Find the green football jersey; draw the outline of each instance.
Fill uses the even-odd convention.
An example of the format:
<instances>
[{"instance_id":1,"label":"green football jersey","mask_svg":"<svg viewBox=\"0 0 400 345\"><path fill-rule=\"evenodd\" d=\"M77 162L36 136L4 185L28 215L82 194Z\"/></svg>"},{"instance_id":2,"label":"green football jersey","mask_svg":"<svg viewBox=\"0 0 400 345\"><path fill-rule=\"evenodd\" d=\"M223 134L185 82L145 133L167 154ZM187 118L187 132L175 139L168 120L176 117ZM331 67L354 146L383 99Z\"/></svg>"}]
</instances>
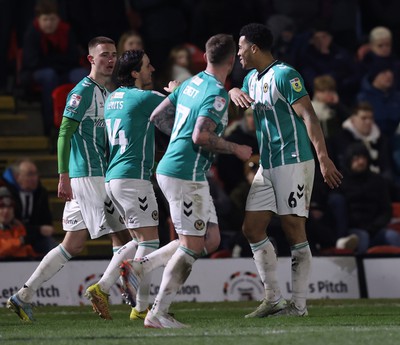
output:
<instances>
[{"instance_id":1,"label":"green football jersey","mask_svg":"<svg viewBox=\"0 0 400 345\"><path fill-rule=\"evenodd\" d=\"M107 89L97 83L89 77L86 77L74 87L69 94L66 101L66 105L63 116L79 122L79 126L71 138L71 147L69 165L69 176L72 178L94 176L105 176L107 166L106 153L106 147L107 143L104 119L104 107L105 101L109 93Z\"/></svg>"},{"instance_id":2,"label":"green football jersey","mask_svg":"<svg viewBox=\"0 0 400 345\"><path fill-rule=\"evenodd\" d=\"M115 179L132 178L149 180L151 176L154 163L154 126L150 119L151 112L164 100L165 96L155 91L141 90L135 87L120 87L112 93L106 101L105 118L110 150L109 164L106 174L106 182Z\"/></svg>"},{"instance_id":3,"label":"green football jersey","mask_svg":"<svg viewBox=\"0 0 400 345\"><path fill-rule=\"evenodd\" d=\"M254 100L252 106L256 129L256 133L259 147L261 164L264 169L306 161L313 158L310 142L304 121L296 114L291 105L299 99L308 94L304 86L303 79L297 71L287 64L275 60L275 62L259 74L256 70L250 71L244 80L242 90L246 92Z\"/></svg>"},{"instance_id":4,"label":"green football jersey","mask_svg":"<svg viewBox=\"0 0 400 345\"><path fill-rule=\"evenodd\" d=\"M175 119L172 131L169 145L165 154L157 166L157 173L176 178L193 181L206 181L205 173L209 170L214 157L213 153L205 150L193 143L192 136L197 118L203 116L211 118L217 125L215 132L217 135L221 136L227 124L228 120L227 110L229 101L229 96L223 85L212 75L204 71L182 83L169 97L172 103L176 106Z\"/></svg>"}]
</instances>

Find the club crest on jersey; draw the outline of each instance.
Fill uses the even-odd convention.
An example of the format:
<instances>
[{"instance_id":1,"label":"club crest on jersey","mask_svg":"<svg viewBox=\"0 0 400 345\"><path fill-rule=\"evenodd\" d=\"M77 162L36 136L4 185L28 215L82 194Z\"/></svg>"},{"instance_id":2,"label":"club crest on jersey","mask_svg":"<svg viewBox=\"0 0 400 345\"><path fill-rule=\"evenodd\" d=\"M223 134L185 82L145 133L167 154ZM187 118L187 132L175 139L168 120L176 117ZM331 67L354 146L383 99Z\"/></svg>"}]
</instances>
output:
<instances>
[{"instance_id":1,"label":"club crest on jersey","mask_svg":"<svg viewBox=\"0 0 400 345\"><path fill-rule=\"evenodd\" d=\"M266 82L263 87L263 91L265 94L268 90L268 85Z\"/></svg>"},{"instance_id":2,"label":"club crest on jersey","mask_svg":"<svg viewBox=\"0 0 400 345\"><path fill-rule=\"evenodd\" d=\"M290 82L292 87L294 91L299 92L301 91L303 87L301 82L299 78L296 77L296 78L291 79Z\"/></svg>"},{"instance_id":3,"label":"club crest on jersey","mask_svg":"<svg viewBox=\"0 0 400 345\"><path fill-rule=\"evenodd\" d=\"M199 219L195 221L194 225L195 229L200 231L204 229L205 225L204 221L200 219Z\"/></svg>"},{"instance_id":4,"label":"club crest on jersey","mask_svg":"<svg viewBox=\"0 0 400 345\"><path fill-rule=\"evenodd\" d=\"M225 106L226 102L226 101L223 97L217 96L216 95L215 100L213 106L217 111L222 111Z\"/></svg>"},{"instance_id":5,"label":"club crest on jersey","mask_svg":"<svg viewBox=\"0 0 400 345\"><path fill-rule=\"evenodd\" d=\"M70 107L75 109L78 108L79 105L82 97L80 95L76 94L72 94L70 99L69 104Z\"/></svg>"},{"instance_id":6,"label":"club crest on jersey","mask_svg":"<svg viewBox=\"0 0 400 345\"><path fill-rule=\"evenodd\" d=\"M154 210L151 215L153 219L154 221L155 219L155 221L159 219L158 211L156 210Z\"/></svg>"}]
</instances>

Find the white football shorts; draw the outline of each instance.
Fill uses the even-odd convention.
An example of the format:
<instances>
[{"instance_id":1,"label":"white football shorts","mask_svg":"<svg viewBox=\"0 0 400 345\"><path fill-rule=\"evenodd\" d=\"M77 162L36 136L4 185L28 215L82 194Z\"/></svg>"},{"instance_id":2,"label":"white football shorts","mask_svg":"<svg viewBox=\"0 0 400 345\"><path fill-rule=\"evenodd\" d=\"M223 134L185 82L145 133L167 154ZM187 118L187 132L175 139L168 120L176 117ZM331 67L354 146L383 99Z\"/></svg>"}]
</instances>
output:
<instances>
[{"instance_id":1,"label":"white football shorts","mask_svg":"<svg viewBox=\"0 0 400 345\"><path fill-rule=\"evenodd\" d=\"M122 218L108 196L105 189L105 182L104 177L91 177L71 178L71 184L73 195L73 199L65 203L62 222L64 231L76 231L84 229L88 230L92 239L100 237L107 234L117 232L126 229L124 222Z\"/></svg>"},{"instance_id":2,"label":"white football shorts","mask_svg":"<svg viewBox=\"0 0 400 345\"><path fill-rule=\"evenodd\" d=\"M207 181L202 182L198 182L183 180L163 175L157 174L157 180L160 187L169 204L171 217L177 234L195 236L204 236L207 230L207 225L209 222L218 224L214 203L210 194L209 185Z\"/></svg>"},{"instance_id":3,"label":"white football shorts","mask_svg":"<svg viewBox=\"0 0 400 345\"><path fill-rule=\"evenodd\" d=\"M254 178L247 198L246 207L246 211L271 211L279 215L295 214L299 216L308 217L310 202L313 187L315 163L313 159L304 162L286 165L268 169L264 169L260 166Z\"/></svg>"},{"instance_id":4,"label":"white football shorts","mask_svg":"<svg viewBox=\"0 0 400 345\"><path fill-rule=\"evenodd\" d=\"M152 183L149 181L137 179L114 179L106 183L106 191L118 211L123 216L127 229L134 229L144 227L150 227L158 226L158 222L159 216L158 211L158 207Z\"/></svg>"}]
</instances>

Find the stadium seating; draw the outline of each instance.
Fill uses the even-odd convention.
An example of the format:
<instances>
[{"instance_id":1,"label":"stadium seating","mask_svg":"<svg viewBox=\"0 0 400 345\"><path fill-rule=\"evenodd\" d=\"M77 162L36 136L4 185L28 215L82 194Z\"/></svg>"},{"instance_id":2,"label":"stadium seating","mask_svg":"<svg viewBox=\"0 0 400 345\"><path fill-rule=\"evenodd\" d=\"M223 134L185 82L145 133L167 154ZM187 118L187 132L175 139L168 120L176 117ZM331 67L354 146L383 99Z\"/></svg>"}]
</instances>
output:
<instances>
[{"instance_id":1,"label":"stadium seating","mask_svg":"<svg viewBox=\"0 0 400 345\"><path fill-rule=\"evenodd\" d=\"M372 247L367 250L367 254L393 254L397 255L400 254L400 247L393 246L387 245L382 245L380 246L376 246Z\"/></svg>"},{"instance_id":2,"label":"stadium seating","mask_svg":"<svg viewBox=\"0 0 400 345\"><path fill-rule=\"evenodd\" d=\"M66 100L68 94L72 89L72 88L76 85L71 83L67 83L61 85L54 89L52 93L53 105L53 117L54 127L59 128L61 124L64 108L65 108Z\"/></svg>"}]
</instances>

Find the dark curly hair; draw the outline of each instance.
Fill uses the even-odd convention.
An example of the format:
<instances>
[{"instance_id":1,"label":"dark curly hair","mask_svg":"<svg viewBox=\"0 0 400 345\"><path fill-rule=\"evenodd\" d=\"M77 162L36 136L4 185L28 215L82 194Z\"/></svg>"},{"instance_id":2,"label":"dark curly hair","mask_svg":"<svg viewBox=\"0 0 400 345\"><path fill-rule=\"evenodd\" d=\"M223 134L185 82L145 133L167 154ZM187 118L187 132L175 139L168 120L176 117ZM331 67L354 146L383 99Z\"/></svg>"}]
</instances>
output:
<instances>
[{"instance_id":1,"label":"dark curly hair","mask_svg":"<svg viewBox=\"0 0 400 345\"><path fill-rule=\"evenodd\" d=\"M118 60L117 65L117 79L118 85L123 86L129 87L135 85L135 78L131 74L132 71L140 72L143 62L143 57L146 53L142 50L131 50L129 51L125 51Z\"/></svg>"},{"instance_id":2,"label":"dark curly hair","mask_svg":"<svg viewBox=\"0 0 400 345\"><path fill-rule=\"evenodd\" d=\"M240 31L240 36L245 36L246 40L256 45L263 51L270 51L273 43L273 36L271 32L268 27L262 24L256 23L251 23L242 27Z\"/></svg>"}]
</instances>

